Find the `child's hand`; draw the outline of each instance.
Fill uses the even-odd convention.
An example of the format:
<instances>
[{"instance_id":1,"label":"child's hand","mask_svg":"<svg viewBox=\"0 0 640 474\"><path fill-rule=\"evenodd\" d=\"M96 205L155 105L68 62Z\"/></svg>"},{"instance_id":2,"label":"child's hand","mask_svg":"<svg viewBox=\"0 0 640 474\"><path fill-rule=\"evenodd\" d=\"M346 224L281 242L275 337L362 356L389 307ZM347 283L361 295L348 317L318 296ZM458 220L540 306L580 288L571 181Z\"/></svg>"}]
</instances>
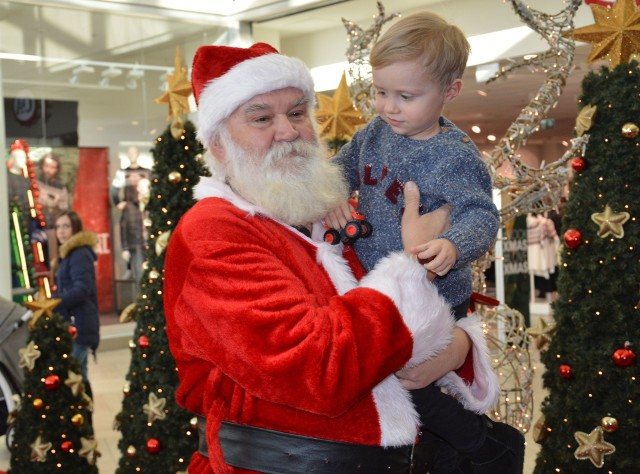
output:
<instances>
[{"instance_id":1,"label":"child's hand","mask_svg":"<svg viewBox=\"0 0 640 474\"><path fill-rule=\"evenodd\" d=\"M347 222L353 220L352 212L355 210L353 206L351 206L347 200L344 203L330 211L325 217L324 220L325 224L330 227L336 229L341 229L345 226Z\"/></svg>"},{"instance_id":2,"label":"child's hand","mask_svg":"<svg viewBox=\"0 0 640 474\"><path fill-rule=\"evenodd\" d=\"M418 258L427 262L424 266L428 270L440 276L446 275L451 269L456 262L459 256L459 252L452 242L443 238L432 240L424 244L418 246L413 249L417 254Z\"/></svg>"}]
</instances>

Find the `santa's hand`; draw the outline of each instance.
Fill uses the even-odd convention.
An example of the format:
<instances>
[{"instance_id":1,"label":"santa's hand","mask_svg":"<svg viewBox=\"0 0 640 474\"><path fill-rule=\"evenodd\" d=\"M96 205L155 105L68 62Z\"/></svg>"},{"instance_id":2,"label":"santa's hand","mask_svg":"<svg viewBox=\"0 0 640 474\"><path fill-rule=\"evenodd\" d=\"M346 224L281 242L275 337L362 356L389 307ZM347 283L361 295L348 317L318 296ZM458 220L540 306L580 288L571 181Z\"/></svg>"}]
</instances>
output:
<instances>
[{"instance_id":1,"label":"santa's hand","mask_svg":"<svg viewBox=\"0 0 640 474\"><path fill-rule=\"evenodd\" d=\"M131 254L130 251L126 250L123 250L121 254L123 260L128 263L129 262L131 258Z\"/></svg>"}]
</instances>

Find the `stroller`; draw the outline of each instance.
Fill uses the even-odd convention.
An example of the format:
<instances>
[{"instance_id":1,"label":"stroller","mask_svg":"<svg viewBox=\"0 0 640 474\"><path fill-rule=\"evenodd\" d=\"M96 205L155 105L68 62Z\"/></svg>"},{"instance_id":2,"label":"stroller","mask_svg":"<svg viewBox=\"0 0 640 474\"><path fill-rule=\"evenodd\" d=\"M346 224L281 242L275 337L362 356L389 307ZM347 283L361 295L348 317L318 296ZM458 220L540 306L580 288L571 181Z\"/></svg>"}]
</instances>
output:
<instances>
[{"instance_id":1,"label":"stroller","mask_svg":"<svg viewBox=\"0 0 640 474\"><path fill-rule=\"evenodd\" d=\"M26 323L31 317L32 311L18 304L0 297L0 435L6 434L5 440L7 447L11 446L13 435L13 426L7 424L7 417L15 408L14 394L19 395L23 385L23 370L19 366L19 349L25 347L28 337L28 329Z\"/></svg>"}]
</instances>

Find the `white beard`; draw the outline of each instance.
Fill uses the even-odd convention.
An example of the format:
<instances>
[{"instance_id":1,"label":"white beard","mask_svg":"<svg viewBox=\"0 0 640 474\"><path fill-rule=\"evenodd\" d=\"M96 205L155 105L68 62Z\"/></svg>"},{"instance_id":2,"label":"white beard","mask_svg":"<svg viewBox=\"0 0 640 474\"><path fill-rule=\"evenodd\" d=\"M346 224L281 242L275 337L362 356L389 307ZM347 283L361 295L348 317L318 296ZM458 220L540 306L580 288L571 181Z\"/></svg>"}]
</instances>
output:
<instances>
[{"instance_id":1,"label":"white beard","mask_svg":"<svg viewBox=\"0 0 640 474\"><path fill-rule=\"evenodd\" d=\"M293 142L275 143L263 158L238 146L226 131L221 131L220 142L225 150L226 160L226 174L230 186L242 197L263 209L272 217L290 225L301 225L317 221L348 198L348 187L340 167L326 159L322 148L319 144L306 142L300 139Z\"/></svg>"}]
</instances>

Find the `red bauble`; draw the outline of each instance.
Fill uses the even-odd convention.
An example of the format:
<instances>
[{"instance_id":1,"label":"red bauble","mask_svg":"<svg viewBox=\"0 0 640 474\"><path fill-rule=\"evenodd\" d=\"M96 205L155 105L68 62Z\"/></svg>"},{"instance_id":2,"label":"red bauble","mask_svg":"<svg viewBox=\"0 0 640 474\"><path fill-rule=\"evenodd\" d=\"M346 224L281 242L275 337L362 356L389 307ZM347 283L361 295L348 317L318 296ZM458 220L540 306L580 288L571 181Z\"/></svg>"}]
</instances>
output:
<instances>
[{"instance_id":1,"label":"red bauble","mask_svg":"<svg viewBox=\"0 0 640 474\"><path fill-rule=\"evenodd\" d=\"M58 389L60 385L60 378L56 375L50 375L45 378L44 383L46 389L50 391L53 391Z\"/></svg>"},{"instance_id":2,"label":"red bauble","mask_svg":"<svg viewBox=\"0 0 640 474\"><path fill-rule=\"evenodd\" d=\"M68 330L74 340L77 336L77 328L74 326L70 325L68 329Z\"/></svg>"},{"instance_id":3,"label":"red bauble","mask_svg":"<svg viewBox=\"0 0 640 474\"><path fill-rule=\"evenodd\" d=\"M560 366L559 371L561 377L565 379L569 379L572 378L572 369L570 365L564 364Z\"/></svg>"},{"instance_id":4,"label":"red bauble","mask_svg":"<svg viewBox=\"0 0 640 474\"><path fill-rule=\"evenodd\" d=\"M146 350L149 346L149 341L147 336L145 335L143 335L139 337L138 341L138 345L142 350Z\"/></svg>"},{"instance_id":5,"label":"red bauble","mask_svg":"<svg viewBox=\"0 0 640 474\"><path fill-rule=\"evenodd\" d=\"M625 345L625 347L618 349L613 353L612 358L615 364L619 367L625 368L630 366L634 364L636 360L636 354L630 349Z\"/></svg>"},{"instance_id":6,"label":"red bauble","mask_svg":"<svg viewBox=\"0 0 640 474\"><path fill-rule=\"evenodd\" d=\"M564 234L564 240L565 244L568 248L575 249L582 245L582 236L581 232L575 229L568 229Z\"/></svg>"},{"instance_id":7,"label":"red bauble","mask_svg":"<svg viewBox=\"0 0 640 474\"><path fill-rule=\"evenodd\" d=\"M160 450L160 443L157 439L153 438L151 438L146 442L146 447L147 451L151 454L157 454Z\"/></svg>"},{"instance_id":8,"label":"red bauble","mask_svg":"<svg viewBox=\"0 0 640 474\"><path fill-rule=\"evenodd\" d=\"M577 157L572 160L571 165L573 169L577 172L581 172L586 168L586 164L584 160L579 157Z\"/></svg>"},{"instance_id":9,"label":"red bauble","mask_svg":"<svg viewBox=\"0 0 640 474\"><path fill-rule=\"evenodd\" d=\"M61 443L61 450L66 453L68 453L72 450L73 446L73 443L70 441L65 441Z\"/></svg>"}]
</instances>

